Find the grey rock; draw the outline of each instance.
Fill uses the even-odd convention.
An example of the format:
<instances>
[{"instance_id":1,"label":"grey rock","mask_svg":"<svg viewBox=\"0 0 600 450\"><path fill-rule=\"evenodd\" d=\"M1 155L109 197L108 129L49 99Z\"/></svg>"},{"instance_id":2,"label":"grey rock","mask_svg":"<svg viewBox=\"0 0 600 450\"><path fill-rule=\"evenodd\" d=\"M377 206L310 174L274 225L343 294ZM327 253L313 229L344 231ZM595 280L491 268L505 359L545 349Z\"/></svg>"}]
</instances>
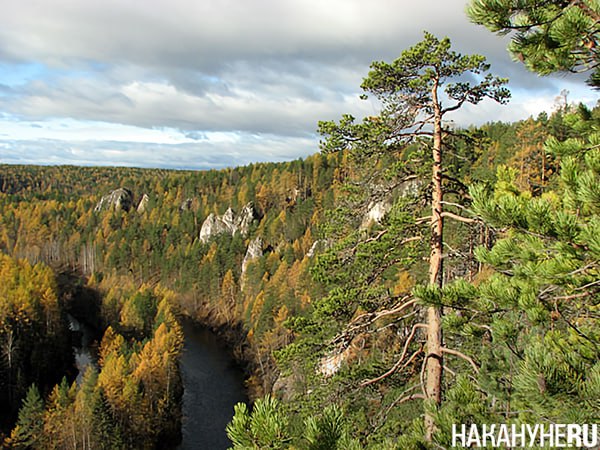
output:
<instances>
[{"instance_id":1,"label":"grey rock","mask_svg":"<svg viewBox=\"0 0 600 450\"><path fill-rule=\"evenodd\" d=\"M128 212L131 208L133 204L133 193L129 189L123 188L119 188L104 196L101 199L94 208L94 212L110 210L120 211L121 210Z\"/></svg>"},{"instance_id":2,"label":"grey rock","mask_svg":"<svg viewBox=\"0 0 600 450\"><path fill-rule=\"evenodd\" d=\"M317 253L322 251L326 249L332 245L332 242L329 240L321 239L314 241L310 248L306 254L307 258L313 258Z\"/></svg>"},{"instance_id":3,"label":"grey rock","mask_svg":"<svg viewBox=\"0 0 600 450\"><path fill-rule=\"evenodd\" d=\"M422 181L416 179L403 182L392 191L383 196L384 198L378 201L372 201L368 204L367 209L362 221L360 228L364 229L376 223L379 224L390 211L395 201L399 198L417 195L422 185Z\"/></svg>"},{"instance_id":4,"label":"grey rock","mask_svg":"<svg viewBox=\"0 0 600 450\"><path fill-rule=\"evenodd\" d=\"M248 263L253 260L263 256L263 240L259 235L249 243L245 256L242 263L242 277L245 273L247 268Z\"/></svg>"},{"instance_id":5,"label":"grey rock","mask_svg":"<svg viewBox=\"0 0 600 450\"><path fill-rule=\"evenodd\" d=\"M387 213L391 210L392 204L390 201L380 201L378 202L370 202L367 209L367 212L361 224L361 229L369 227L372 223L380 223Z\"/></svg>"},{"instance_id":6,"label":"grey rock","mask_svg":"<svg viewBox=\"0 0 600 450\"><path fill-rule=\"evenodd\" d=\"M187 211L191 209L193 200L191 198L187 198L187 199L183 201L179 208L179 211L182 212Z\"/></svg>"},{"instance_id":7,"label":"grey rock","mask_svg":"<svg viewBox=\"0 0 600 450\"><path fill-rule=\"evenodd\" d=\"M146 211L148 204L149 200L150 200L148 195L144 193L137 207L137 211L138 213L142 213Z\"/></svg>"},{"instance_id":8,"label":"grey rock","mask_svg":"<svg viewBox=\"0 0 600 450\"><path fill-rule=\"evenodd\" d=\"M256 218L255 210L251 202L245 206L240 214L236 214L230 207L221 217L212 213L206 218L201 227L199 238L204 244L209 241L211 237L215 236L222 233L228 233L232 235L238 232L243 236L247 235L251 224Z\"/></svg>"}]
</instances>

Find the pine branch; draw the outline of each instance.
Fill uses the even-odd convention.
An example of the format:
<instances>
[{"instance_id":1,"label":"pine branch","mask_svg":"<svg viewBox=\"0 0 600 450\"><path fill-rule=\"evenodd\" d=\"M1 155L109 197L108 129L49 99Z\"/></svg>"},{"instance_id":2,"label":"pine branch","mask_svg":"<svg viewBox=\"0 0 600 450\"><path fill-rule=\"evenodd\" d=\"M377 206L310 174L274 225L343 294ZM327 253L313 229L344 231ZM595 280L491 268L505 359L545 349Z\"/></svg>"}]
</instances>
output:
<instances>
[{"instance_id":1,"label":"pine branch","mask_svg":"<svg viewBox=\"0 0 600 450\"><path fill-rule=\"evenodd\" d=\"M398 360L396 364L393 367L383 374L373 379L363 381L360 385L360 387L364 387L373 384L382 380L388 377L396 372L405 368L419 355L422 353L423 347L422 345L418 350L414 352L411 356L404 364L400 365L402 358Z\"/></svg>"},{"instance_id":2,"label":"pine branch","mask_svg":"<svg viewBox=\"0 0 600 450\"><path fill-rule=\"evenodd\" d=\"M579 298L583 298L589 296L593 294L593 292L587 291L576 294L566 295L553 297L554 300L570 300Z\"/></svg>"},{"instance_id":3,"label":"pine branch","mask_svg":"<svg viewBox=\"0 0 600 450\"><path fill-rule=\"evenodd\" d=\"M405 390L399 395L397 399L392 402L385 410L379 413L377 422L378 424L374 428L375 430L379 428L386 422L389 412L398 405L410 400L415 399L425 399L425 396L423 394L417 393L410 395L406 395L410 392L422 386L421 382Z\"/></svg>"},{"instance_id":4,"label":"pine branch","mask_svg":"<svg viewBox=\"0 0 600 450\"><path fill-rule=\"evenodd\" d=\"M448 366L444 365L443 367L445 372L449 372L452 376L456 377L456 375L457 375L455 371L449 368Z\"/></svg>"},{"instance_id":5,"label":"pine branch","mask_svg":"<svg viewBox=\"0 0 600 450\"><path fill-rule=\"evenodd\" d=\"M414 399L426 399L425 394L413 393L394 402L394 406L401 404Z\"/></svg>"},{"instance_id":6,"label":"pine branch","mask_svg":"<svg viewBox=\"0 0 600 450\"><path fill-rule=\"evenodd\" d=\"M469 195L468 194L469 190L469 186L463 183L462 181L455 177L451 176L446 173L442 173L442 179L445 180L451 181L453 183L457 184L462 191L465 199L470 199ZM461 158L463 158L458 155L454 155L456 157ZM443 200L442 203L444 203Z\"/></svg>"},{"instance_id":7,"label":"pine branch","mask_svg":"<svg viewBox=\"0 0 600 450\"><path fill-rule=\"evenodd\" d=\"M444 205L456 207L469 213L473 215L475 215L475 213L470 209L458 203L445 201L440 202Z\"/></svg>"},{"instance_id":8,"label":"pine branch","mask_svg":"<svg viewBox=\"0 0 600 450\"><path fill-rule=\"evenodd\" d=\"M393 326L398 322L405 320L417 314L418 312L419 311L415 310L411 312L395 319L394 320L394 321L372 331L372 333L378 333L384 330Z\"/></svg>"},{"instance_id":9,"label":"pine branch","mask_svg":"<svg viewBox=\"0 0 600 450\"><path fill-rule=\"evenodd\" d=\"M599 349L598 346L597 341L591 338L586 334L584 333L576 326L569 320L568 320L560 310L560 309L556 308L556 309L560 316L565 322L571 328L581 337L589 342L595 347L596 351L600 350Z\"/></svg>"},{"instance_id":10,"label":"pine branch","mask_svg":"<svg viewBox=\"0 0 600 450\"><path fill-rule=\"evenodd\" d=\"M384 310L379 312L375 314L375 316L371 322L371 323L385 316L390 315L396 314L413 305L419 301L413 298L411 300L404 302L398 306L393 308L389 310ZM369 314L364 314L355 319L357 320L364 316ZM407 300L411 297L405 296L402 300Z\"/></svg>"},{"instance_id":11,"label":"pine branch","mask_svg":"<svg viewBox=\"0 0 600 450\"><path fill-rule=\"evenodd\" d=\"M584 1L580 0L573 0L572 5L576 6L580 9L586 14L590 16L595 22L595 24L596 24L600 23L600 14L596 13L596 11L589 7Z\"/></svg>"},{"instance_id":12,"label":"pine branch","mask_svg":"<svg viewBox=\"0 0 600 450\"><path fill-rule=\"evenodd\" d=\"M586 285L575 288L573 289L576 290L580 290L587 289L594 286L600 285L600 280L596 280L596 281L586 284Z\"/></svg>"}]
</instances>

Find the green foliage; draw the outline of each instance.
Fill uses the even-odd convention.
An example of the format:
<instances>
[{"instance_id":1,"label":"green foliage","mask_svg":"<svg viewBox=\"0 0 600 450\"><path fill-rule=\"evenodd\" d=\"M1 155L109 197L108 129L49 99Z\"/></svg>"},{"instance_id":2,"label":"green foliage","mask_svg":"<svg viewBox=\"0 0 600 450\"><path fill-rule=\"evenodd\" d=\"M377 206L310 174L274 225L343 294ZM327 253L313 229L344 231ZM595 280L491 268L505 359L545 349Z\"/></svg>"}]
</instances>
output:
<instances>
[{"instance_id":1,"label":"green foliage","mask_svg":"<svg viewBox=\"0 0 600 450\"><path fill-rule=\"evenodd\" d=\"M231 422L227 427L227 433L234 446L233 449L279 449L286 448L290 440L288 433L288 423L286 415L281 412L279 402L274 398L268 396L256 401L250 414L245 403L238 403L235 407L235 411L234 416Z\"/></svg>"},{"instance_id":2,"label":"green foliage","mask_svg":"<svg viewBox=\"0 0 600 450\"><path fill-rule=\"evenodd\" d=\"M502 400L495 410L500 414L508 408L526 411L515 418L528 424L548 420L555 422L581 423L598 418L598 404L587 395L598 388L596 373L600 344L596 316L599 304L597 235L598 213L596 187L600 181L596 165L596 135L590 130L575 141L571 139L561 142L551 138L547 144L554 152L571 155L563 158L560 176L562 182L558 192L532 197L514 190L508 179L500 176L494 193L477 186L472 189L473 209L495 227L507 227L491 249L480 248L477 253L479 260L495 269L496 273L479 284L477 296L463 295L465 311L478 311L448 322L449 331L464 322L481 331L462 344L478 356L482 368L478 378L488 396ZM509 217L511 207L515 217Z\"/></svg>"},{"instance_id":3,"label":"green foliage","mask_svg":"<svg viewBox=\"0 0 600 450\"><path fill-rule=\"evenodd\" d=\"M43 437L43 425L44 403L36 386L33 385L28 389L27 394L19 411L18 420L9 440L10 447L18 449L23 448L39 448Z\"/></svg>"},{"instance_id":4,"label":"green foliage","mask_svg":"<svg viewBox=\"0 0 600 450\"><path fill-rule=\"evenodd\" d=\"M514 33L509 48L511 55L517 60L524 62L529 69L544 75L559 71L568 71L572 72L591 71L587 83L596 88L600 87L600 59L598 51L598 38L600 31L600 5L597 0L585 0L573 2L522 0L472 0L467 12L472 21L485 26L491 31L500 34Z\"/></svg>"},{"instance_id":5,"label":"green foliage","mask_svg":"<svg viewBox=\"0 0 600 450\"><path fill-rule=\"evenodd\" d=\"M409 49L402 52L401 56L392 63L378 62L372 64L372 70L362 84L363 89L374 94L384 102L384 116L408 120L401 125L413 125L417 120L416 112L423 110L427 113L433 113L433 104L439 100L433 97L436 85L443 86L448 97L458 103L446 108L447 112L458 109L464 102L478 104L484 97L489 97L501 103L506 102L511 95L503 85L508 81L486 73L478 84L473 84L463 81L448 82L454 78L468 72L481 76L490 69L482 55L462 55L450 50L451 44L449 38L439 39L425 31L423 40Z\"/></svg>"},{"instance_id":6,"label":"green foliage","mask_svg":"<svg viewBox=\"0 0 600 450\"><path fill-rule=\"evenodd\" d=\"M351 438L347 428L348 428L343 411L335 405L330 405L324 409L322 415L309 417L305 422L306 432L305 438L308 443L307 450L357 450L361 448L359 442Z\"/></svg>"},{"instance_id":7,"label":"green foliage","mask_svg":"<svg viewBox=\"0 0 600 450\"><path fill-rule=\"evenodd\" d=\"M295 444L290 434L290 426L287 415L280 401L270 396L256 400L251 413L245 404L239 402L235 407L235 415L227 427L227 434L233 444L233 450L252 449L273 449L296 448L310 450L358 450L362 448L357 440L351 439L348 429L348 425L343 412L335 405L331 405L325 408L321 414L309 417L304 422L302 435Z\"/></svg>"}]
</instances>

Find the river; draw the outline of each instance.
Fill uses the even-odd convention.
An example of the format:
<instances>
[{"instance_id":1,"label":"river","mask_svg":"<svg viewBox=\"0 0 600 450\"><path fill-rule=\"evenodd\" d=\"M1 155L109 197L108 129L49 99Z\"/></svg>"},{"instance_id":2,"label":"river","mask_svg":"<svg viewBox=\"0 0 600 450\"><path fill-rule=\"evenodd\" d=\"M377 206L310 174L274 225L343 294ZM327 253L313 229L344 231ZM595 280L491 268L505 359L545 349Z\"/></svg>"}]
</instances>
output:
<instances>
[{"instance_id":1,"label":"river","mask_svg":"<svg viewBox=\"0 0 600 450\"><path fill-rule=\"evenodd\" d=\"M179 449L184 450L217 450L230 448L231 444L226 435L225 428L233 416L233 406L239 402L248 402L244 386L244 376L242 371L235 363L230 351L218 337L208 329L195 325L190 321L183 321L183 327L185 338L184 351L181 362L184 389L183 402L182 442Z\"/></svg>"},{"instance_id":2,"label":"river","mask_svg":"<svg viewBox=\"0 0 600 450\"><path fill-rule=\"evenodd\" d=\"M93 329L85 323L79 320L70 314L67 314L67 318L70 331L73 333L73 346L72 346L77 372L77 384L81 383L84 373L88 366L92 365L96 366L97 358L96 353L92 347L94 339L95 333Z\"/></svg>"},{"instance_id":3,"label":"river","mask_svg":"<svg viewBox=\"0 0 600 450\"><path fill-rule=\"evenodd\" d=\"M183 400L182 441L178 450L218 450L230 448L231 444L226 435L225 427L232 420L234 404L248 401L244 387L244 374L236 364L229 350L217 336L206 328L196 325L189 320L184 320L182 324L185 338L181 366L184 387ZM69 329L75 334L73 350L78 371L77 382L81 382L82 375L90 364L96 364L97 356L92 346L94 330L76 318L68 314Z\"/></svg>"}]
</instances>

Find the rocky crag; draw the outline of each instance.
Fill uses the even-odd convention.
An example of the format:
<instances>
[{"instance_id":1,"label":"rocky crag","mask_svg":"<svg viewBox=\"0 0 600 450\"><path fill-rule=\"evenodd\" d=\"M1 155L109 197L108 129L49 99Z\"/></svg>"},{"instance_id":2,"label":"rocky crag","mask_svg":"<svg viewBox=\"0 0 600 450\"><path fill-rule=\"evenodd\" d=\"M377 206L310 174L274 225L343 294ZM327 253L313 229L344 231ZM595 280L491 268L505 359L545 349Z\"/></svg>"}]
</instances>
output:
<instances>
[{"instance_id":1,"label":"rocky crag","mask_svg":"<svg viewBox=\"0 0 600 450\"><path fill-rule=\"evenodd\" d=\"M206 243L214 236L224 233L227 233L232 235L238 232L243 236L247 235L253 221L257 218L253 203L249 202L242 210L239 214L236 214L231 207L222 215L216 215L212 213L206 218L201 227L199 238L201 242Z\"/></svg>"}]
</instances>

